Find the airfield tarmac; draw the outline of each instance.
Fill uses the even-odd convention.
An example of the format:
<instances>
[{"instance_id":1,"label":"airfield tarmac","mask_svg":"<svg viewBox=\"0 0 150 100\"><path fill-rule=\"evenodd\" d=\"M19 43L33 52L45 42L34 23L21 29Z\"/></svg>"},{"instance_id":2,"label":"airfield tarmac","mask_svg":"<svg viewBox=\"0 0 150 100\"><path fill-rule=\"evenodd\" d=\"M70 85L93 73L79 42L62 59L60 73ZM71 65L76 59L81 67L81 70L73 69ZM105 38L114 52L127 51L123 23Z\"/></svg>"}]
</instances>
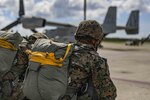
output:
<instances>
[{"instance_id":1,"label":"airfield tarmac","mask_svg":"<svg viewBox=\"0 0 150 100\"><path fill-rule=\"evenodd\" d=\"M104 47L104 48L98 50L99 54L107 59L109 66L111 76L113 81L117 88L117 95L118 95L116 100L150 100L150 43L145 43L144 45L140 46L125 46L125 44L123 43L116 43L104 42L102 43Z\"/></svg>"}]
</instances>

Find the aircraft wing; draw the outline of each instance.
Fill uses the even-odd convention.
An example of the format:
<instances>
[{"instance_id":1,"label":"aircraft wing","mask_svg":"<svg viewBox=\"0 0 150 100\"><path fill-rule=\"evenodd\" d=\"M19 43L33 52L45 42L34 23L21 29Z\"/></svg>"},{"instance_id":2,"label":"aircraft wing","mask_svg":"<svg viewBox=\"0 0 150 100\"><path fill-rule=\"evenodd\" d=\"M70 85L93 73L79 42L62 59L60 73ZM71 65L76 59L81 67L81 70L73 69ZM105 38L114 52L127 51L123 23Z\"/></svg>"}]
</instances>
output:
<instances>
[{"instance_id":1,"label":"aircraft wing","mask_svg":"<svg viewBox=\"0 0 150 100\"><path fill-rule=\"evenodd\" d=\"M73 25L65 23L61 23L55 22L46 21L45 25L51 26L64 27L76 27Z\"/></svg>"},{"instance_id":2,"label":"aircraft wing","mask_svg":"<svg viewBox=\"0 0 150 100\"><path fill-rule=\"evenodd\" d=\"M38 17L25 17L21 19L22 26L25 28L29 29L33 29L42 27L49 26L64 27L76 27L73 25L65 23L61 23L48 21L46 19Z\"/></svg>"}]
</instances>

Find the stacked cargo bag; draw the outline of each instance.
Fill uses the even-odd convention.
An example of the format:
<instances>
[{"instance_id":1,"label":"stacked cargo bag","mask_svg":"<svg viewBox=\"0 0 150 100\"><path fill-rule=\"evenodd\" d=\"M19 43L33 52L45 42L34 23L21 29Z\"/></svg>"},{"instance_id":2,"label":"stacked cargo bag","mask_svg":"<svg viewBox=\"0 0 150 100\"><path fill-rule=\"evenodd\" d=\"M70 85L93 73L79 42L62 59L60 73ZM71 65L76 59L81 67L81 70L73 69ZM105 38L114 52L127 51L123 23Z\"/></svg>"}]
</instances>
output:
<instances>
[{"instance_id":1,"label":"stacked cargo bag","mask_svg":"<svg viewBox=\"0 0 150 100\"><path fill-rule=\"evenodd\" d=\"M18 33L8 32L4 31L0 31L0 82L2 79L3 75L5 75L10 69L12 65L14 59L16 55L17 51L19 47L19 43L21 43L22 39L21 35Z\"/></svg>"},{"instance_id":2,"label":"stacked cargo bag","mask_svg":"<svg viewBox=\"0 0 150 100\"><path fill-rule=\"evenodd\" d=\"M40 39L36 41L33 47L32 52L30 51L27 52L31 55L29 57L30 61L25 80L24 85L24 93L27 98L31 100L58 100L62 97L63 97L65 93L67 88L68 74L69 58L71 54L73 46L71 44L57 43L49 39Z\"/></svg>"}]
</instances>

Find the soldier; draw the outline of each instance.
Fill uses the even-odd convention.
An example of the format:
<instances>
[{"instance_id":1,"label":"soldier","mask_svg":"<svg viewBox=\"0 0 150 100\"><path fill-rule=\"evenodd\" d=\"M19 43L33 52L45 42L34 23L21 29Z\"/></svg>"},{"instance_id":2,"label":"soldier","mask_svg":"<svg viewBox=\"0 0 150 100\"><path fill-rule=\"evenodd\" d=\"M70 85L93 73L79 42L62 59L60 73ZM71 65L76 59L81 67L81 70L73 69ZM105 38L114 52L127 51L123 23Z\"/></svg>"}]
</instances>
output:
<instances>
[{"instance_id":1,"label":"soldier","mask_svg":"<svg viewBox=\"0 0 150 100\"><path fill-rule=\"evenodd\" d=\"M82 21L77 29L75 34L75 38L77 41L77 43L76 43L73 51L71 56L69 70L69 82L67 91L66 95L61 99L64 100L115 100L116 96L116 88L111 80L108 66L107 61L105 58L99 56L98 52L97 54L97 49L102 39L103 35L102 28L99 24L99 23L94 20L88 20L86 21Z\"/></svg>"},{"instance_id":2,"label":"soldier","mask_svg":"<svg viewBox=\"0 0 150 100\"><path fill-rule=\"evenodd\" d=\"M25 71L28 65L28 53L27 55L26 50L31 49L33 44L34 44L36 40L43 38L44 39L48 39L48 38L45 34L41 33L35 33L31 35L30 34L29 39L22 41L22 42L19 46L19 48L17 52L17 54L13 63L13 67L12 67L11 71L15 73L13 74L17 75L15 76L19 78L19 82L20 80L21 82L25 79L24 78Z\"/></svg>"},{"instance_id":3,"label":"soldier","mask_svg":"<svg viewBox=\"0 0 150 100\"><path fill-rule=\"evenodd\" d=\"M12 71L15 76L14 86L11 98L11 100L19 100L23 98L24 98L22 89L23 83L24 78L26 69L28 67L28 63L29 59L28 58L28 53L27 55L26 50L31 49L33 44L34 44L36 40L42 38L46 38L46 39L48 38L45 34L41 33L35 33L31 35L30 34L29 39L25 40L25 38L19 46L19 48L16 55L15 59L13 63L13 65L11 69L11 73Z\"/></svg>"},{"instance_id":4,"label":"soldier","mask_svg":"<svg viewBox=\"0 0 150 100\"><path fill-rule=\"evenodd\" d=\"M14 73L11 70L13 62L16 56L17 52L19 48L19 44L22 40L22 38L20 34L16 32L16 33L4 31L2 31L0 35L0 61L1 59L0 68L0 100L8 100L12 94L13 90L13 82L15 79L16 78Z\"/></svg>"},{"instance_id":5,"label":"soldier","mask_svg":"<svg viewBox=\"0 0 150 100\"><path fill-rule=\"evenodd\" d=\"M89 20L89 21L82 21L78 28L75 35L75 39L77 40L77 44L76 44L72 46L69 44L59 43L51 41L53 40L47 39L38 39L35 43L32 48L32 51L28 52L30 55L30 62L29 66L27 70L27 73L24 84L24 88L23 90L26 97L26 99L35 100L91 100L115 100L116 96L116 89L113 83L110 78L109 71L106 59L99 56L97 52L98 45L99 45L103 36L102 29L100 25L95 21L94 21ZM68 78L68 83L67 81Z\"/></svg>"},{"instance_id":6,"label":"soldier","mask_svg":"<svg viewBox=\"0 0 150 100\"><path fill-rule=\"evenodd\" d=\"M34 44L37 39L48 39L48 38L45 34L41 33L35 33L31 35L30 35L27 41L28 41L27 46L28 49L31 49L33 44Z\"/></svg>"},{"instance_id":7,"label":"soldier","mask_svg":"<svg viewBox=\"0 0 150 100\"><path fill-rule=\"evenodd\" d=\"M0 37L0 50L1 48L0 56L1 60L0 67L0 98L4 100L9 100L7 99L14 100L18 100L23 98L22 87L22 85L24 78L25 71L28 65L28 55L25 51L28 49L30 49L32 44L34 44L35 41L40 38L48 38L47 36L41 33L36 33L32 34L29 38L29 43L27 40L24 44L23 41L21 44L22 39L21 35L19 33L5 32L1 32Z\"/></svg>"}]
</instances>

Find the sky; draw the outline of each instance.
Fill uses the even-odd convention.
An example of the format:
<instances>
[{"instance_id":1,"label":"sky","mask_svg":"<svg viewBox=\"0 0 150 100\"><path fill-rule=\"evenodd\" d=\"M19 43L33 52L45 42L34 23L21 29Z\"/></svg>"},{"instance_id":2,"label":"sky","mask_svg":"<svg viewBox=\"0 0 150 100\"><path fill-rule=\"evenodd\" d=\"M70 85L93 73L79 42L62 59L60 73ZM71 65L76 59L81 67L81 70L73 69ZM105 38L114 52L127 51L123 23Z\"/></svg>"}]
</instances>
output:
<instances>
[{"instance_id":1,"label":"sky","mask_svg":"<svg viewBox=\"0 0 150 100\"><path fill-rule=\"evenodd\" d=\"M149 35L150 33L150 0L87 0L87 19L92 19L96 20L101 24L102 24L106 13L109 6L118 6L117 11L118 9L117 16L117 25L122 25L122 26L126 25L127 20L131 11L134 10L140 10L140 30L139 35L126 35L125 31L117 31L117 33L110 34L108 37L118 37L123 38L121 37L131 38L135 38L133 37L140 38L145 37ZM48 21L52 21L73 24L77 26L79 22L83 20L83 1L85 0L24 0L25 8L25 16L37 16L46 18ZM2 28L18 18L18 16L19 0L0 0L0 28ZM13 28L13 30L18 31L23 35L29 35L32 33L28 30L23 29L21 25L16 26L18 27ZM47 28L43 28L39 29L39 31L43 31L45 29L51 29L55 27L45 27Z\"/></svg>"}]
</instances>

